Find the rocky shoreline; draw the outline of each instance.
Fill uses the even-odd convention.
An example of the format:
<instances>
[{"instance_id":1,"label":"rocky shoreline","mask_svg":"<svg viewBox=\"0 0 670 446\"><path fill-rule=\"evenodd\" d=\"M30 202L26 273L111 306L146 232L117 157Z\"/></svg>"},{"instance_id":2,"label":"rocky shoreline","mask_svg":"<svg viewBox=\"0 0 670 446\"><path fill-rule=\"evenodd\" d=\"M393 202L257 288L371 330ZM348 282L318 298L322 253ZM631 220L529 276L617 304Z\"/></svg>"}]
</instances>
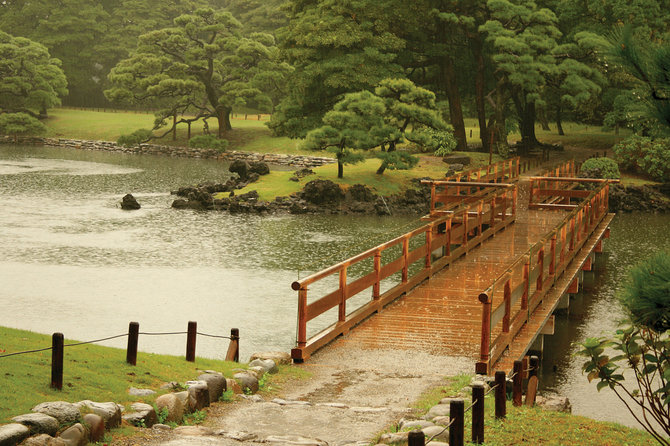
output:
<instances>
[{"instance_id":1,"label":"rocky shoreline","mask_svg":"<svg viewBox=\"0 0 670 446\"><path fill-rule=\"evenodd\" d=\"M151 144L142 144L132 147L119 146L115 142L90 140L34 137L21 137L17 139L7 136L0 136L0 144L14 144L37 145L71 148L81 150L94 150L130 154L146 154L175 157L180 157L204 159L217 159L225 161L231 161L261 162L296 167L316 167L337 162L333 158L313 156L279 154L232 151L220 152L214 149L207 149Z\"/></svg>"},{"instance_id":2,"label":"rocky shoreline","mask_svg":"<svg viewBox=\"0 0 670 446\"><path fill-rule=\"evenodd\" d=\"M610 212L631 212L635 211L659 213L670 212L670 185L669 183L652 186L625 186L618 184L612 185L610 189L609 204Z\"/></svg>"}]
</instances>

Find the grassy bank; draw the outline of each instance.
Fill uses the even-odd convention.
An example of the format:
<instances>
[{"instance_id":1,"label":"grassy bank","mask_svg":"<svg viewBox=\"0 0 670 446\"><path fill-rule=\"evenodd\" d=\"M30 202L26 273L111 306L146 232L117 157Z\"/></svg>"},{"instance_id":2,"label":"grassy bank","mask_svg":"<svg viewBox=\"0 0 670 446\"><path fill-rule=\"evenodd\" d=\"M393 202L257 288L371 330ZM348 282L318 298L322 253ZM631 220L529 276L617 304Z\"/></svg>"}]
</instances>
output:
<instances>
[{"instance_id":1,"label":"grassy bank","mask_svg":"<svg viewBox=\"0 0 670 446\"><path fill-rule=\"evenodd\" d=\"M241 364L198 357L194 363L188 362L182 357L152 354L139 352L136 367L125 363L126 350L87 344L65 348L63 391L50 389L51 350L0 358L0 423L7 422L12 417L27 412L39 402L62 400L72 402L88 399L101 402L112 401L126 405L138 401L152 404L156 396L136 397L128 394L129 387L158 389L164 383L174 381L182 383L196 378L204 370L209 369L219 371L231 378L233 368L239 368ZM41 349L51 346L51 337L33 332L0 327L0 356L15 352ZM77 342L66 340L66 344Z\"/></svg>"},{"instance_id":2,"label":"grassy bank","mask_svg":"<svg viewBox=\"0 0 670 446\"><path fill-rule=\"evenodd\" d=\"M537 407L514 407L509 400L507 404L507 418L502 421L496 421L495 416L493 392L486 397L485 410L485 445L496 446L526 444L558 445L565 446L598 445L651 445L656 444L650 435L643 430L630 428L614 423L596 421L589 418L558 412L546 411ZM421 397L415 404L416 414L421 415L443 398L457 394L464 387L469 385L472 376L461 375L447 380L444 386L432 389ZM471 412L466 412L464 437L467 442L471 437ZM466 407L470 405L466 397Z\"/></svg>"}]
</instances>

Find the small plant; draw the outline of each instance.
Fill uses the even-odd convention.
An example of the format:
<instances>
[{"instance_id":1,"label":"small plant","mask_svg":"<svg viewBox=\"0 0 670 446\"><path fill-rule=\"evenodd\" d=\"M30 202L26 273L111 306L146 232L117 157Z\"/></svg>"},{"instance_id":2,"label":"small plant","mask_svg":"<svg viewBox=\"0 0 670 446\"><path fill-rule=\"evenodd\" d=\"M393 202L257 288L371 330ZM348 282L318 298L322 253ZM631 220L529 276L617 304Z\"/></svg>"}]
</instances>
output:
<instances>
[{"instance_id":1,"label":"small plant","mask_svg":"<svg viewBox=\"0 0 670 446\"><path fill-rule=\"evenodd\" d=\"M184 415L183 420L183 424L188 426L200 424L206 420L207 414L204 410L198 410L190 414Z\"/></svg>"},{"instance_id":2,"label":"small plant","mask_svg":"<svg viewBox=\"0 0 670 446\"><path fill-rule=\"evenodd\" d=\"M189 141L189 146L195 148L200 148L207 149L209 148L218 150L219 152L223 152L227 150L229 143L227 140L218 138L213 135L198 135L193 137Z\"/></svg>"},{"instance_id":3,"label":"small plant","mask_svg":"<svg viewBox=\"0 0 670 446\"><path fill-rule=\"evenodd\" d=\"M219 401L224 402L232 402L234 397L234 393L231 388L230 390L226 390L226 391L222 393L221 398L220 396Z\"/></svg>"},{"instance_id":4,"label":"small plant","mask_svg":"<svg viewBox=\"0 0 670 446\"><path fill-rule=\"evenodd\" d=\"M580 172L580 176L588 178L616 179L620 178L620 173L618 165L616 161L610 158L604 157L597 158L592 158L588 159L581 165Z\"/></svg>"},{"instance_id":5,"label":"small plant","mask_svg":"<svg viewBox=\"0 0 670 446\"><path fill-rule=\"evenodd\" d=\"M132 133L125 135L121 135L117 140L117 144L124 147L131 147L150 140L153 134L151 130L145 129L138 129Z\"/></svg>"},{"instance_id":6,"label":"small plant","mask_svg":"<svg viewBox=\"0 0 670 446\"><path fill-rule=\"evenodd\" d=\"M154 407L156 410L157 417L159 425L160 424L165 424L168 416L169 412L167 407L163 407L159 410L157 410L155 404Z\"/></svg>"}]
</instances>

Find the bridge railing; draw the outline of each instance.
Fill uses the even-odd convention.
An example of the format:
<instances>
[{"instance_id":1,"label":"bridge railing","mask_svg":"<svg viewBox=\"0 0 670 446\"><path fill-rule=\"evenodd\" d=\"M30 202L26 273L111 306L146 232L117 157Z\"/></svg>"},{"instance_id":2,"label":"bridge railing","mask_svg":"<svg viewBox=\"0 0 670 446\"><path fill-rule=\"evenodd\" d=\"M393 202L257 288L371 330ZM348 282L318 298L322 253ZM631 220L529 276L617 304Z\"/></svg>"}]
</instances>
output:
<instances>
[{"instance_id":1,"label":"bridge railing","mask_svg":"<svg viewBox=\"0 0 670 446\"><path fill-rule=\"evenodd\" d=\"M354 326L375 312L381 311L383 307L492 235L514 221L517 197L517 186L508 184L496 184L494 193L459 207L447 214L434 219L423 226L293 283L292 288L298 292L298 312L297 345L292 351L293 361L300 362L308 358L312 353L338 336L347 332ZM307 323L336 307L338 308L336 322L308 339ZM308 290L310 286L336 275L338 288L314 300L308 301ZM367 290L371 291L371 299L351 311L347 306L347 301ZM354 266L359 270L359 277L352 281L348 274ZM388 291L382 292L382 282L386 279L385 286L390 285ZM418 268L413 266L421 261ZM437 250L438 258L434 258Z\"/></svg>"},{"instance_id":2,"label":"bridge railing","mask_svg":"<svg viewBox=\"0 0 670 446\"><path fill-rule=\"evenodd\" d=\"M609 182L605 180L558 178L554 181L580 181L592 183L600 183L595 190L587 191L588 194L579 205L573 205L573 209L560 224L516 260L507 271L497 278L491 286L479 295L479 299L482 304L482 318L480 360L477 365L478 373L489 373L491 367L514 341L515 337L529 320L547 292L569 264L608 211Z\"/></svg>"}]
</instances>

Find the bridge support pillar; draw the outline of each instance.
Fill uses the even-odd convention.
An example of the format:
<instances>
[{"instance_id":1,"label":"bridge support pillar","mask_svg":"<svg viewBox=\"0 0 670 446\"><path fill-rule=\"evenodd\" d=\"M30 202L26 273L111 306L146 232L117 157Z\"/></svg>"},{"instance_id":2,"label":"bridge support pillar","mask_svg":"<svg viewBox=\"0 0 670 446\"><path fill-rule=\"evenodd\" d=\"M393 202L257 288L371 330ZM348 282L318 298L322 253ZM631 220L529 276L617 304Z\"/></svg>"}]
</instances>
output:
<instances>
[{"instance_id":1,"label":"bridge support pillar","mask_svg":"<svg viewBox=\"0 0 670 446\"><path fill-rule=\"evenodd\" d=\"M561 313L562 314L569 314L570 295L567 291L560 298L556 307L556 311Z\"/></svg>"},{"instance_id":2,"label":"bridge support pillar","mask_svg":"<svg viewBox=\"0 0 670 446\"><path fill-rule=\"evenodd\" d=\"M543 356L544 344L544 335L540 334L533 343L529 349L527 354L533 356L537 356L541 358Z\"/></svg>"}]
</instances>

